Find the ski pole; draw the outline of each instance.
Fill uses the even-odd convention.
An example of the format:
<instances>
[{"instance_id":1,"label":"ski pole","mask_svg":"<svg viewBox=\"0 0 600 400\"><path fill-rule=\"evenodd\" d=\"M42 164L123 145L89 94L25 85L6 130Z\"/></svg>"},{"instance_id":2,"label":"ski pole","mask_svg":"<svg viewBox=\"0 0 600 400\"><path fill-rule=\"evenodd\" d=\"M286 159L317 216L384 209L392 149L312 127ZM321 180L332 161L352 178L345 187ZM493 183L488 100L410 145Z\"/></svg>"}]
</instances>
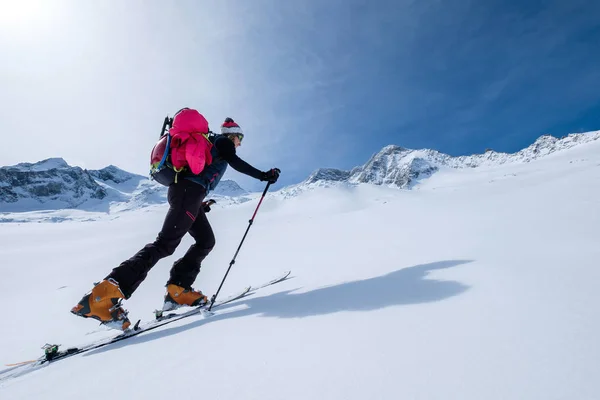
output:
<instances>
[{"instance_id":1,"label":"ski pole","mask_svg":"<svg viewBox=\"0 0 600 400\"><path fill-rule=\"evenodd\" d=\"M210 305L207 311L210 311L215 303L217 297L228 275L230 270L233 265L238 254L252 224L260 206L271 184L272 183L268 182L264 190L257 206L252 217L249 222L248 226L238 247L231 261L223 279L221 282L219 287L216 293L212 296Z\"/></svg>"}]
</instances>

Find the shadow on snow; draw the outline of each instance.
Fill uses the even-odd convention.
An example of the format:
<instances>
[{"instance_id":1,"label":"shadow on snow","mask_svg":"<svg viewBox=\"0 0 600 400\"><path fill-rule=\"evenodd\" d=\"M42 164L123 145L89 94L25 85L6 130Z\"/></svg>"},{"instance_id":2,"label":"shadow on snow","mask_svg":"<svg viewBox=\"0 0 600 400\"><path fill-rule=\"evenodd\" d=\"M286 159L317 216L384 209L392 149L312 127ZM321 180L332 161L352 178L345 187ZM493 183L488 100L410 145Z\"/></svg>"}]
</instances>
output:
<instances>
[{"instance_id":1,"label":"shadow on snow","mask_svg":"<svg viewBox=\"0 0 600 400\"><path fill-rule=\"evenodd\" d=\"M426 278L429 272L444 269L471 262L473 260L448 260L418 265L401 269L381 276L324 287L302 293L296 293L292 290L283 291L262 297L248 297L220 308L215 315L209 318L196 320L185 325L149 332L82 355L88 356L126 346L148 342L196 328L208 322L254 315L279 318L298 318L322 315L343 311L370 311L392 306L419 304L440 301L465 292L469 287L459 282ZM248 307L244 309L234 309L242 303Z\"/></svg>"}]
</instances>

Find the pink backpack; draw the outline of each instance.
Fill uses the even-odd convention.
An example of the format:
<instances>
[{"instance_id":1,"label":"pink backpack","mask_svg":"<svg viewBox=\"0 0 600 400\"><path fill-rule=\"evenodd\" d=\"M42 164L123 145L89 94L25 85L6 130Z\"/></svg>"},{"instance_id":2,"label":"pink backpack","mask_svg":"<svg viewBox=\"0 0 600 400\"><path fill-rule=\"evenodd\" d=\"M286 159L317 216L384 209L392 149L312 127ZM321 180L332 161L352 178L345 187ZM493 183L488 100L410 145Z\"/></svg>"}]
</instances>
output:
<instances>
[{"instance_id":1,"label":"pink backpack","mask_svg":"<svg viewBox=\"0 0 600 400\"><path fill-rule=\"evenodd\" d=\"M177 182L178 173L183 171L190 172L195 175L201 173L205 166L212 162L211 150L213 145L208 138L210 132L207 120L196 109L184 108L175 114L173 118L166 117L164 121L160 139L155 145L151 153L151 167L150 174L151 178L166 186Z\"/></svg>"}]
</instances>

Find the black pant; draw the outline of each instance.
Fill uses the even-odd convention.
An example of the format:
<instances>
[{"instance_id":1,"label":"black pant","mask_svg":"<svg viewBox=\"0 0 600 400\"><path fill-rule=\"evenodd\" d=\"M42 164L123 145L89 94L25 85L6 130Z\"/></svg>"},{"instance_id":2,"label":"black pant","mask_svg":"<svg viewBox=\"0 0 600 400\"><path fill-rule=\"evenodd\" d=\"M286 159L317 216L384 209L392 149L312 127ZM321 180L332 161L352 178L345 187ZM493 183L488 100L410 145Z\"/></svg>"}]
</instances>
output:
<instances>
[{"instance_id":1,"label":"black pant","mask_svg":"<svg viewBox=\"0 0 600 400\"><path fill-rule=\"evenodd\" d=\"M113 269L106 279L111 278L117 281L125 297L129 298L146 277L150 269L162 258L172 255L186 233L190 234L195 240L195 244L191 246L183 257L175 262L170 272L169 282L189 289L200 271L201 263L215 245L215 239L214 234L202 207L202 202L206 195L206 190L200 185L182 178L178 183L172 184L168 190L168 200L170 207L165 218L162 229L153 243L148 244L132 257Z\"/></svg>"}]
</instances>

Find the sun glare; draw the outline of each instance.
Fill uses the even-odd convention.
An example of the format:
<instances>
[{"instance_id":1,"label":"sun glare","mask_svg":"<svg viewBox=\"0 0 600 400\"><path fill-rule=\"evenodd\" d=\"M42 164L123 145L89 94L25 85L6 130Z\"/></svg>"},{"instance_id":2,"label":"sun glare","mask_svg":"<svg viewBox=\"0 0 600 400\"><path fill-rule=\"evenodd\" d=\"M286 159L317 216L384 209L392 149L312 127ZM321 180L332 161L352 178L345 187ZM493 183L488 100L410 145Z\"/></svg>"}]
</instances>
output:
<instances>
[{"instance_id":1,"label":"sun glare","mask_svg":"<svg viewBox=\"0 0 600 400\"><path fill-rule=\"evenodd\" d=\"M49 23L55 14L57 3L46 0L0 0L0 31L11 36L16 34L39 31L38 28L42 25Z\"/></svg>"}]
</instances>

